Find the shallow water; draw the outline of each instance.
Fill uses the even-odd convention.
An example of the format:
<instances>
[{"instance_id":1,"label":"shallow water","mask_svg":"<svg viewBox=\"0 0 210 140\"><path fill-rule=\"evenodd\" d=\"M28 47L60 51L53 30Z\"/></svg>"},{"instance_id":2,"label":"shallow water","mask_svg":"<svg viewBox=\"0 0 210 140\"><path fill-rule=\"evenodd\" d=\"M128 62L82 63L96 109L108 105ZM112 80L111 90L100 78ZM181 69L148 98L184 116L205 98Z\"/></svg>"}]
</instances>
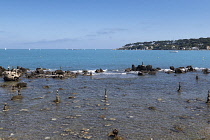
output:
<instances>
[{"instance_id":1,"label":"shallow water","mask_svg":"<svg viewBox=\"0 0 210 140\"><path fill-rule=\"evenodd\" d=\"M20 91L25 98L18 101L11 101L10 98L18 93L10 89L14 82L5 82L1 78L0 85L5 84L9 87L0 87L0 92L1 96L0 101L3 110L4 103L8 103L9 110L0 112L1 123L0 124L0 138L6 138L10 137L20 139L51 139L55 140L59 139L68 139L75 140L82 139L86 136L91 136L93 140L103 140L107 139L107 134L114 128L119 129L119 135L127 139L132 140L140 139L145 140L152 139L193 139L210 138L210 116L209 112L210 108L205 104L210 84L210 75L206 75L200 72L191 72L184 74L167 74L163 72L159 72L155 75L138 76L134 74L113 75L105 76L103 74L90 76L78 76L77 78L61 79L28 79L22 78L21 81L27 82L28 86ZM54 103L56 92L58 88L61 99L61 103L57 104ZM108 99L107 103L103 101L105 88L107 89ZM177 92L179 82L181 82L181 92ZM85 128L88 129L85 134L81 130ZM197 73L199 76L199 80L194 79ZM76 99L69 99L68 96L74 96ZM49 89L43 88L43 86L49 86Z\"/></svg>"}]
</instances>

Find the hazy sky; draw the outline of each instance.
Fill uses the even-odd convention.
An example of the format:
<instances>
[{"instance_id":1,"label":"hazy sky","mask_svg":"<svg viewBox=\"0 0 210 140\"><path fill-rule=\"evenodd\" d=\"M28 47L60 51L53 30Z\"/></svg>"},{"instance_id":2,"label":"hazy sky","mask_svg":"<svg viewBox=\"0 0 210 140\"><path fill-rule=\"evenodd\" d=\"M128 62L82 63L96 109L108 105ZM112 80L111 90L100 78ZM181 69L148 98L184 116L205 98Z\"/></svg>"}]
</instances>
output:
<instances>
[{"instance_id":1,"label":"hazy sky","mask_svg":"<svg viewBox=\"0 0 210 140\"><path fill-rule=\"evenodd\" d=\"M59 49L65 48L86 49L90 48L97 49L111 49L118 48L128 43L158 40L172 40L188 38L210 37L210 0L0 0L0 48L18 48L16 49L23 48L61 48Z\"/></svg>"}]
</instances>

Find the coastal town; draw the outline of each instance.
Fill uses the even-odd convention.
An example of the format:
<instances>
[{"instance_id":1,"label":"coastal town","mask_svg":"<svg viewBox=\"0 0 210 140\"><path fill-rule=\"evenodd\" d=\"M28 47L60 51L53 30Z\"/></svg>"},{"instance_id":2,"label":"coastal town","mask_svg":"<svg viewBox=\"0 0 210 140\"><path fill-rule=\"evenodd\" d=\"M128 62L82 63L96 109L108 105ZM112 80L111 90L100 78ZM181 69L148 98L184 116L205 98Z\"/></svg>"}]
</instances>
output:
<instances>
[{"instance_id":1,"label":"coastal town","mask_svg":"<svg viewBox=\"0 0 210 140\"><path fill-rule=\"evenodd\" d=\"M139 42L134 43L130 43L125 45L120 48L117 49L120 50L210 50L210 37L206 37L208 38L189 39L170 40L158 41Z\"/></svg>"}]
</instances>

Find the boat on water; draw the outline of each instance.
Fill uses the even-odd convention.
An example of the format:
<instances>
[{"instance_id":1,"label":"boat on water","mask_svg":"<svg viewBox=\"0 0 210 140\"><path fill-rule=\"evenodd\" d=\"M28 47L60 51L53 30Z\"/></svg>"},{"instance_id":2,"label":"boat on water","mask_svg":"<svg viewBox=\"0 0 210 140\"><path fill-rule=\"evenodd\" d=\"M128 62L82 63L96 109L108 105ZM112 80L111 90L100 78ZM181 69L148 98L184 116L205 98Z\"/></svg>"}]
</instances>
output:
<instances>
[{"instance_id":1,"label":"boat on water","mask_svg":"<svg viewBox=\"0 0 210 140\"><path fill-rule=\"evenodd\" d=\"M21 74L19 70L20 69L13 69L9 70L8 68L8 70L3 72L3 77L4 81L18 81L20 76L21 76Z\"/></svg>"},{"instance_id":2,"label":"boat on water","mask_svg":"<svg viewBox=\"0 0 210 140\"><path fill-rule=\"evenodd\" d=\"M170 51L170 53L178 53L178 50L173 50L175 51Z\"/></svg>"}]
</instances>

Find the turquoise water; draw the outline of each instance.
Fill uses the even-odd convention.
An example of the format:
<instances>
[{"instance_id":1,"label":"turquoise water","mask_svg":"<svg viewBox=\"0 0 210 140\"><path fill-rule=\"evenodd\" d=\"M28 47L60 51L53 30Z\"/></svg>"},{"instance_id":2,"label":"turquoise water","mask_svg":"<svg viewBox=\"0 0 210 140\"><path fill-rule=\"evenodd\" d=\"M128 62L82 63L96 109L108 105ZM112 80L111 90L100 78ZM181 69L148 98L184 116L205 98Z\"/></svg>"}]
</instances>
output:
<instances>
[{"instance_id":1,"label":"turquoise water","mask_svg":"<svg viewBox=\"0 0 210 140\"><path fill-rule=\"evenodd\" d=\"M6 67L11 66L9 67L16 66L21 66L26 68L33 69L39 67L51 69L60 69L61 66L65 70L92 70L100 68L104 69L113 70L123 70L126 68L131 67L132 64L137 65L142 64L143 61L145 65L153 65L154 68L159 67L163 69L167 69L171 66L178 67L182 66L185 67L191 64L193 67L206 68L210 68L210 64L207 62L210 62L210 51L180 51L177 53L172 53L167 50L159 50L155 51L147 50L144 51L140 50L134 51L136 50L122 50L124 51L118 50L60 50L62 49L54 50L36 50L30 49L32 50L0 50L0 66Z\"/></svg>"}]
</instances>

